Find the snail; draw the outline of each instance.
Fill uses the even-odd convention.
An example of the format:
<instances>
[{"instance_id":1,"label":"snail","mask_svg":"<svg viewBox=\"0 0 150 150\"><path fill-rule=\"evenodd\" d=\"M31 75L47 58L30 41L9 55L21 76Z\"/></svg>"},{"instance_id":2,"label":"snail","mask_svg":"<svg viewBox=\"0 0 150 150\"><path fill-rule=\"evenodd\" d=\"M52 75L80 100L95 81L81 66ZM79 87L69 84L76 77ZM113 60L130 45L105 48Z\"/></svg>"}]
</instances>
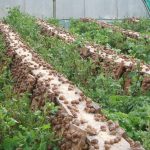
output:
<instances>
[{"instance_id":1,"label":"snail","mask_svg":"<svg viewBox=\"0 0 150 150\"><path fill-rule=\"evenodd\" d=\"M120 137L125 138L124 133L119 127L119 124L116 124L112 121L106 122L106 117L101 113L100 108L97 104L93 103L91 99L87 97L83 93L61 74L57 73L52 66L48 64L37 54L29 47L25 45L18 35L13 33L10 27L4 24L0 32L3 32L7 41L7 46L12 49L9 51L15 54L13 61L12 70L14 78L17 82L16 87L16 91L21 92L31 89L32 93L31 99L32 99L31 109L36 109L38 108L42 110L46 102L46 99L54 101L59 105L58 112L54 114L49 113L49 119L51 122L53 127L58 135L64 136L64 140L60 144L60 148L65 150L74 149L75 147L83 149L100 149L100 140L105 138L102 133L100 136L101 131L105 131L108 137L111 137L110 133L116 130L116 138L112 139L104 144L106 150L112 144L116 144L122 141ZM63 31L57 31L63 38L68 38L69 34L65 35ZM91 142L87 142L88 137L93 137L93 141L92 139ZM137 144L133 144L134 147L140 146ZM107 130L107 126L104 124L107 124L110 131ZM68 90L63 89L65 86ZM96 52L95 48L93 52ZM108 64L111 62L108 60ZM97 48L98 46L93 45ZM13 57L11 54L10 57ZM112 131L112 127L114 128ZM56 34L56 32L53 33ZM101 138L98 137L101 136Z\"/></svg>"}]
</instances>

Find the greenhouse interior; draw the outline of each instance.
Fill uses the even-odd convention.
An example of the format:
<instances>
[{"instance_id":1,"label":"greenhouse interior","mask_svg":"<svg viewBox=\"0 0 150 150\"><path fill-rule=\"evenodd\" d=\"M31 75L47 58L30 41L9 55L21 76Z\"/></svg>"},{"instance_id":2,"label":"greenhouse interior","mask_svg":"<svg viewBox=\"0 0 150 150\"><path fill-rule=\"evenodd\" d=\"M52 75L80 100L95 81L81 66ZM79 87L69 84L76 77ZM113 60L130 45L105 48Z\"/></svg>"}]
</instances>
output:
<instances>
[{"instance_id":1,"label":"greenhouse interior","mask_svg":"<svg viewBox=\"0 0 150 150\"><path fill-rule=\"evenodd\" d=\"M0 150L150 150L150 0L41 0L0 0Z\"/></svg>"}]
</instances>

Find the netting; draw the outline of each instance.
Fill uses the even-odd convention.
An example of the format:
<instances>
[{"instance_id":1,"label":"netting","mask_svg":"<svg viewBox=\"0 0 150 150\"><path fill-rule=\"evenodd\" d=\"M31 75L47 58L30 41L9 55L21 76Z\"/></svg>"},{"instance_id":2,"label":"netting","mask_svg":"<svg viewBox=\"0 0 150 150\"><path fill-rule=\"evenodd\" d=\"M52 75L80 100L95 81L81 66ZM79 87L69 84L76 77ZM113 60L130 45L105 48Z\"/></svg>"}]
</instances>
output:
<instances>
[{"instance_id":1,"label":"netting","mask_svg":"<svg viewBox=\"0 0 150 150\"><path fill-rule=\"evenodd\" d=\"M145 0L147 5L150 11L150 0Z\"/></svg>"}]
</instances>

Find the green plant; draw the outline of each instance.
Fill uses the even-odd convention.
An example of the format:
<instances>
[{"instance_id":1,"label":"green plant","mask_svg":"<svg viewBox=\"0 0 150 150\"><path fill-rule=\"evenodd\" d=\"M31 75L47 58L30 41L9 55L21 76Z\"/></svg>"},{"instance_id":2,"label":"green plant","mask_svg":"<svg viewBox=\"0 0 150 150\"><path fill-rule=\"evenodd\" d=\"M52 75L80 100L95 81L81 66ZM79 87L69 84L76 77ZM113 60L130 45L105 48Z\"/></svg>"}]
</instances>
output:
<instances>
[{"instance_id":1,"label":"green plant","mask_svg":"<svg viewBox=\"0 0 150 150\"><path fill-rule=\"evenodd\" d=\"M48 118L50 114L52 115L56 113L57 109L57 107L55 107L53 103L49 103L47 102L45 106L43 111L38 110L34 112L30 109L30 95L29 93L25 93L21 96L14 93L13 88L13 84L14 84L13 80L11 76L10 68L9 68L11 61L5 54L5 47L3 39L2 41L2 36L0 35L0 69L0 149L3 150L25 149L30 150L46 150L51 147L55 150L58 150L57 143L60 139L57 138L54 131L53 131L50 123Z\"/></svg>"},{"instance_id":2,"label":"green plant","mask_svg":"<svg viewBox=\"0 0 150 150\"><path fill-rule=\"evenodd\" d=\"M103 28L98 25L98 24L91 22L89 22L85 23L78 20L73 20L73 19L71 20L70 31L73 33L79 34L81 36L85 39L95 43L100 44L107 46L108 45L114 50L120 53L128 54L134 57L146 62L146 63L150 63L150 47L149 49L150 40L145 40L144 38L138 39L140 40L133 39L125 36L119 32L115 32L111 29Z\"/></svg>"},{"instance_id":3,"label":"green plant","mask_svg":"<svg viewBox=\"0 0 150 150\"><path fill-rule=\"evenodd\" d=\"M144 18L140 18L139 21L134 22L129 20L130 19L125 18L127 19L124 19L124 20L120 22L121 21L115 21L114 24L123 28L126 29L132 30L138 32L145 34L150 34L150 19Z\"/></svg>"},{"instance_id":4,"label":"green plant","mask_svg":"<svg viewBox=\"0 0 150 150\"><path fill-rule=\"evenodd\" d=\"M48 18L47 21L51 24L56 25L54 26L59 26L59 20L52 18Z\"/></svg>"},{"instance_id":5,"label":"green plant","mask_svg":"<svg viewBox=\"0 0 150 150\"><path fill-rule=\"evenodd\" d=\"M66 44L61 40L55 37L44 36L40 34L40 29L37 25L34 18L27 15L21 13L19 10L14 9L10 11L8 16L5 20L15 29L30 46L34 48L34 50L42 56L46 61L54 66L56 70L64 74L67 78L75 83L87 96L91 97L94 101L100 103L101 107L105 109L104 113L111 119L118 121L121 125L127 131L128 135L136 140L140 140L144 144L145 148L149 149L149 139L145 138L149 131L149 115L148 111L150 106L149 103L149 98L150 94L148 93L143 94L139 88L139 81L138 74L133 73L130 75L134 80L133 86L130 91L128 96L125 94L122 87L123 81L123 77L119 80L115 80L110 77L103 74L103 69L95 64L91 59L82 59L78 52L78 48L83 46L84 39L80 38L76 43L70 44ZM73 30L78 30L78 26L77 28L73 28ZM145 112L145 118L143 116L144 114L141 112ZM16 15L15 18L12 16Z\"/></svg>"}]
</instances>

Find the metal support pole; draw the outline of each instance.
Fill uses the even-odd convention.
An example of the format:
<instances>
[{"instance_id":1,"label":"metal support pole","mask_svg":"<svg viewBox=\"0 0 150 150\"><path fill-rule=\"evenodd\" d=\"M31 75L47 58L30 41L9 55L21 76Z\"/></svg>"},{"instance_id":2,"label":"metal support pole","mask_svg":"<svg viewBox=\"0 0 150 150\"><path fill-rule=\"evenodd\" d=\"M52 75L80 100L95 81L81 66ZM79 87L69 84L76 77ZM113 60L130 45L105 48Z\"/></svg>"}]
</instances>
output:
<instances>
[{"instance_id":1,"label":"metal support pole","mask_svg":"<svg viewBox=\"0 0 150 150\"><path fill-rule=\"evenodd\" d=\"M53 18L56 18L56 0L53 0Z\"/></svg>"},{"instance_id":2,"label":"metal support pole","mask_svg":"<svg viewBox=\"0 0 150 150\"><path fill-rule=\"evenodd\" d=\"M24 0L23 3L24 7L23 5L23 10L25 14L26 12L26 0Z\"/></svg>"},{"instance_id":3,"label":"metal support pole","mask_svg":"<svg viewBox=\"0 0 150 150\"><path fill-rule=\"evenodd\" d=\"M116 16L117 18L115 19L119 19L118 16L118 0L116 0Z\"/></svg>"},{"instance_id":4,"label":"metal support pole","mask_svg":"<svg viewBox=\"0 0 150 150\"><path fill-rule=\"evenodd\" d=\"M84 19L85 17L86 13L85 15L86 11L86 9L85 11L86 7L85 4L86 6L85 1L85 0L84 1Z\"/></svg>"}]
</instances>

